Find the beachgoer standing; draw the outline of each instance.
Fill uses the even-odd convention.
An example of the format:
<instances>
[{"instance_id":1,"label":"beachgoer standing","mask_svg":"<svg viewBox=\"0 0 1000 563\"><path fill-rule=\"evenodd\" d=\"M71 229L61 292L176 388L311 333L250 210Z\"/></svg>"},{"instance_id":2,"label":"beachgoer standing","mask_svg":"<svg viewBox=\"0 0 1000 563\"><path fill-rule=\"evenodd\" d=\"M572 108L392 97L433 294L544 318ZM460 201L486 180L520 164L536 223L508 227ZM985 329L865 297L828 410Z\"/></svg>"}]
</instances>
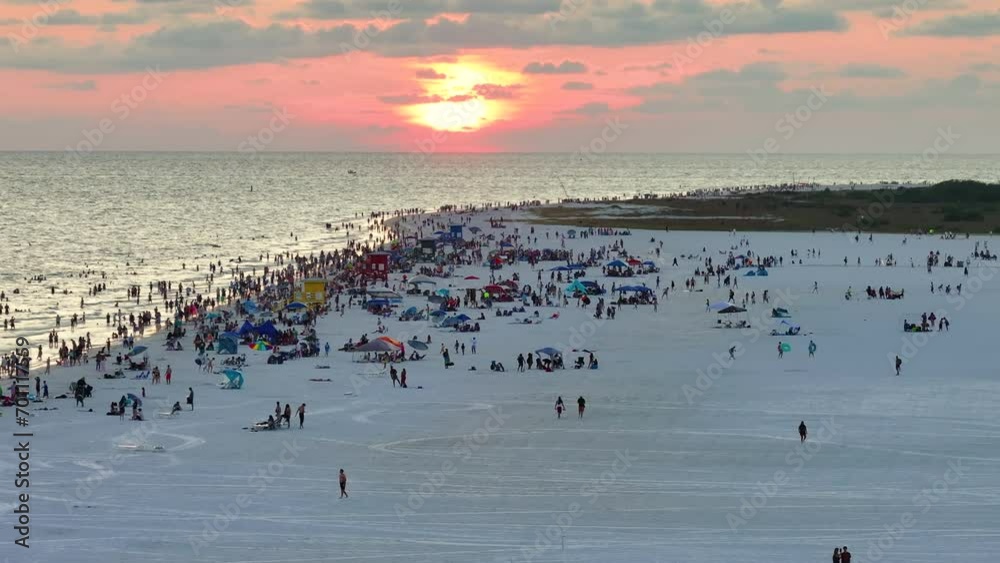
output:
<instances>
[{"instance_id":1,"label":"beachgoer standing","mask_svg":"<svg viewBox=\"0 0 1000 563\"><path fill-rule=\"evenodd\" d=\"M798 430L800 438L800 443L805 441L807 437L807 428L804 421L800 421L800 426L799 424Z\"/></svg>"},{"instance_id":2,"label":"beachgoer standing","mask_svg":"<svg viewBox=\"0 0 1000 563\"><path fill-rule=\"evenodd\" d=\"M304 424L304 420L306 404L304 403L298 407L297 412L298 417L299 421L299 426L301 430Z\"/></svg>"},{"instance_id":3,"label":"beachgoer standing","mask_svg":"<svg viewBox=\"0 0 1000 563\"><path fill-rule=\"evenodd\" d=\"M578 416L581 420L584 414L586 403L585 399L582 396L578 398Z\"/></svg>"},{"instance_id":4,"label":"beachgoer standing","mask_svg":"<svg viewBox=\"0 0 1000 563\"><path fill-rule=\"evenodd\" d=\"M290 428L291 418L292 412L290 406L290 404L286 404L284 409L283 418L286 424L286 428Z\"/></svg>"},{"instance_id":5,"label":"beachgoer standing","mask_svg":"<svg viewBox=\"0 0 1000 563\"><path fill-rule=\"evenodd\" d=\"M341 493L340 498L346 498L350 496L346 493L347 478L346 474L343 469L340 469L339 474L339 479L340 489Z\"/></svg>"},{"instance_id":6,"label":"beachgoer standing","mask_svg":"<svg viewBox=\"0 0 1000 563\"><path fill-rule=\"evenodd\" d=\"M190 405L191 409L189 410L193 411L194 409L194 395L193 390L190 386L189 388L189 392L186 401L186 403Z\"/></svg>"},{"instance_id":7,"label":"beachgoer standing","mask_svg":"<svg viewBox=\"0 0 1000 563\"><path fill-rule=\"evenodd\" d=\"M833 563L841 563L841 559L840 548L838 547L839 548L835 548L832 558Z\"/></svg>"},{"instance_id":8,"label":"beachgoer standing","mask_svg":"<svg viewBox=\"0 0 1000 563\"><path fill-rule=\"evenodd\" d=\"M170 365L168 365L166 370L165 375L166 384L168 385L171 383L172 375L172 370Z\"/></svg>"},{"instance_id":9,"label":"beachgoer standing","mask_svg":"<svg viewBox=\"0 0 1000 563\"><path fill-rule=\"evenodd\" d=\"M841 563L851 563L852 555L848 550L847 546L844 546L841 550Z\"/></svg>"},{"instance_id":10,"label":"beachgoer standing","mask_svg":"<svg viewBox=\"0 0 1000 563\"><path fill-rule=\"evenodd\" d=\"M808 349L808 353L809 357L814 357L817 347L814 341L810 340L809 346Z\"/></svg>"},{"instance_id":11,"label":"beachgoer standing","mask_svg":"<svg viewBox=\"0 0 1000 563\"><path fill-rule=\"evenodd\" d=\"M895 360L895 366L896 376L899 376L901 371L902 361L900 357L896 355Z\"/></svg>"},{"instance_id":12,"label":"beachgoer standing","mask_svg":"<svg viewBox=\"0 0 1000 563\"><path fill-rule=\"evenodd\" d=\"M780 359L784 357L783 356L784 351L783 346L781 342L779 342L777 347L779 360Z\"/></svg>"},{"instance_id":13,"label":"beachgoer standing","mask_svg":"<svg viewBox=\"0 0 1000 563\"><path fill-rule=\"evenodd\" d=\"M401 371L400 376L400 387L403 388L407 388L407 373L405 368Z\"/></svg>"}]
</instances>

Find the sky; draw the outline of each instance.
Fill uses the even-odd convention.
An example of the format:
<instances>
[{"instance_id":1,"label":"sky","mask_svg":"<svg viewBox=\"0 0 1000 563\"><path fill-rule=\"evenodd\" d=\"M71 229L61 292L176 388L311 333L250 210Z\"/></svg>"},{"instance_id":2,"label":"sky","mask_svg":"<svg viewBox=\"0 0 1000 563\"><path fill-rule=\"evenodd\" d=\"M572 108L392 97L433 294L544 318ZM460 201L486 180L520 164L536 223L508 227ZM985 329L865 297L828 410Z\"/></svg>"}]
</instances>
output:
<instances>
[{"instance_id":1,"label":"sky","mask_svg":"<svg viewBox=\"0 0 1000 563\"><path fill-rule=\"evenodd\" d=\"M82 154L97 150L473 152L822 153L1000 153L1000 3L996 0L9 0L0 0L0 84L5 85L0 114L0 150L67 150Z\"/></svg>"}]
</instances>

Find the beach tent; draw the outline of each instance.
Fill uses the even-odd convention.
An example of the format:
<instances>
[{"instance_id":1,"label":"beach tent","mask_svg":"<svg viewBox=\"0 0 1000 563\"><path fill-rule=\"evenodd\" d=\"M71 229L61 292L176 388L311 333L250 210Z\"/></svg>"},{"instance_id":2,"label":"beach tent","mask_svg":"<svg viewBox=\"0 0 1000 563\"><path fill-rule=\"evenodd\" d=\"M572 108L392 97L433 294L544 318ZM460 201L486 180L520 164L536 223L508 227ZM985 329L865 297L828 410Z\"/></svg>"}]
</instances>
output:
<instances>
[{"instance_id":1,"label":"beach tent","mask_svg":"<svg viewBox=\"0 0 1000 563\"><path fill-rule=\"evenodd\" d=\"M588 287L581 282L581 281L577 280L565 287L565 293L570 294L574 293L578 291L585 294L588 292Z\"/></svg>"},{"instance_id":2,"label":"beach tent","mask_svg":"<svg viewBox=\"0 0 1000 563\"><path fill-rule=\"evenodd\" d=\"M255 331L254 325L248 320L246 320L241 327L238 332L239 336L243 336L251 334Z\"/></svg>"},{"instance_id":3,"label":"beach tent","mask_svg":"<svg viewBox=\"0 0 1000 563\"><path fill-rule=\"evenodd\" d=\"M290 311L303 309L307 307L304 303L298 301L294 301L296 302L289 303L285 308Z\"/></svg>"},{"instance_id":4,"label":"beach tent","mask_svg":"<svg viewBox=\"0 0 1000 563\"><path fill-rule=\"evenodd\" d=\"M259 335L265 337L270 341L276 341L279 334L277 330L272 321L266 321L266 322L256 327L255 330Z\"/></svg>"},{"instance_id":5,"label":"beach tent","mask_svg":"<svg viewBox=\"0 0 1000 563\"><path fill-rule=\"evenodd\" d=\"M226 379L220 386L222 388L236 390L241 389L244 383L244 377L241 371L237 370L227 369L222 371Z\"/></svg>"},{"instance_id":6,"label":"beach tent","mask_svg":"<svg viewBox=\"0 0 1000 563\"><path fill-rule=\"evenodd\" d=\"M216 343L216 350L218 354L236 354L238 347L238 340L233 338L221 336Z\"/></svg>"}]
</instances>

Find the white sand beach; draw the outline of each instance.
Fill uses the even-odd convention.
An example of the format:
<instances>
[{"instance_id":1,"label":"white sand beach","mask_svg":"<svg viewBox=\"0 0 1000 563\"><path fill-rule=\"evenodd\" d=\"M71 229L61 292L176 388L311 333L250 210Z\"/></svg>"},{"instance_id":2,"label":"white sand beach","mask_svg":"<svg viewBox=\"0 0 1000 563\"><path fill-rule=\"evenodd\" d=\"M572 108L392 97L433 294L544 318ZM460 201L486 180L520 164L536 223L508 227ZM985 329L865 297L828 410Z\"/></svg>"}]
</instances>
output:
<instances>
[{"instance_id":1,"label":"white sand beach","mask_svg":"<svg viewBox=\"0 0 1000 563\"><path fill-rule=\"evenodd\" d=\"M495 303L492 310L459 309L480 322L481 332L461 333L425 322L383 318L387 335L400 341L432 339L426 359L399 363L408 372L408 389L394 388L381 364L354 363L352 354L334 351L350 338L375 337L378 318L358 306L319 318L319 343L331 343L330 354L268 366L267 353L241 348L250 360L242 390L221 390L219 374L204 374L196 365L189 331L185 352L167 352L162 334L145 340L153 364L174 369L172 385L100 378L93 365L55 369L46 379L54 397L82 375L96 388L84 411L74 407L72 397L31 404L31 549L11 561L276 563L289 561L526 562L642 562L827 561L835 547L848 545L858 561L992 563L1000 546L1000 387L991 350L1000 302L998 262L973 260L964 268L924 267L931 251L968 262L977 242L994 250L992 238L876 235L871 242L845 234L632 231L630 235L563 238L567 227L536 226L530 244L523 212L493 210L460 217L494 238L482 249L485 254L518 228L520 245L582 252L623 241L629 256L659 265L660 274L610 279L591 266L584 277L610 289L613 283L657 287L658 305L620 306L614 320L596 319L591 306L531 307L509 318L494 313L520 303ZM746 251L784 259L764 277L745 277L746 268L728 273L738 280L736 303L752 291L756 302L746 306L750 329L719 329L713 304L728 301L728 290L697 278L694 292L683 285L710 256L716 265ZM275 402L307 405L304 427L252 433L246 429L273 412ZM548 347L564 350L566 370L517 372L516 356ZM145 422L104 415L109 403L146 386ZM556 260L532 266L526 261L495 271L498 282L517 273L524 284L548 283ZM924 312L949 319L949 331L904 334L903 321L918 322ZM460 266L433 289L467 285L466 275L490 283L487 266ZM770 317L773 308L784 307L801 331L797 336L769 336L782 320ZM868 285L906 291L903 299L867 299ZM582 350L594 351L599 369L572 369ZM4 479L0 508L14 510L12 479ZM427 297L406 295L400 309L428 306ZM338 499L337 473L345 469L349 498ZM170 419L155 416L177 400L185 410ZM446 370L438 347L448 345L454 366ZM14 475L11 456L2 456L0 473ZM569 409L558 420L553 406L560 395ZM189 386L196 396L193 412L183 403ZM490 228L489 217L507 218L505 229ZM403 289L401 273L392 273L388 285ZM806 443L798 439L800 420L809 427ZM586 398L585 416L577 418L576 400ZM504 363L504 374L489 370L491 360ZM539 324L515 323L538 312ZM930 290L931 284L951 286L950 294ZM899 377L892 366L896 355L904 361ZM892 254L896 266L875 266ZM778 342L792 346L779 360Z\"/></svg>"}]
</instances>

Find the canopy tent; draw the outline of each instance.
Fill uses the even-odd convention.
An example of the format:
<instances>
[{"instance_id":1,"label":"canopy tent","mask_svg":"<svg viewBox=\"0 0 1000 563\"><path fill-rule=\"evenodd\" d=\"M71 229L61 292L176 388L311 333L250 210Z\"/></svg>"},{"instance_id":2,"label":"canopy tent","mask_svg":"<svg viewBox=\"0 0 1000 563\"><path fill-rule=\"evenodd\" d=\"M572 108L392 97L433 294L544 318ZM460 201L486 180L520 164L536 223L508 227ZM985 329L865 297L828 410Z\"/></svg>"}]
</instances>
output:
<instances>
[{"instance_id":1,"label":"canopy tent","mask_svg":"<svg viewBox=\"0 0 1000 563\"><path fill-rule=\"evenodd\" d=\"M398 347L383 340L376 339L365 344L354 348L351 352L391 352L398 351Z\"/></svg>"},{"instance_id":2,"label":"canopy tent","mask_svg":"<svg viewBox=\"0 0 1000 563\"><path fill-rule=\"evenodd\" d=\"M249 320L246 320L241 327L238 332L239 336L244 336L252 333L256 330L254 326Z\"/></svg>"},{"instance_id":3,"label":"canopy tent","mask_svg":"<svg viewBox=\"0 0 1000 563\"><path fill-rule=\"evenodd\" d=\"M376 339L376 340L385 342L397 348L403 348L403 344L399 341L388 336L382 336Z\"/></svg>"},{"instance_id":4,"label":"canopy tent","mask_svg":"<svg viewBox=\"0 0 1000 563\"><path fill-rule=\"evenodd\" d=\"M224 389L228 389L237 390L242 388L244 383L244 376L240 370L227 369L222 371L226 379L220 386Z\"/></svg>"},{"instance_id":5,"label":"canopy tent","mask_svg":"<svg viewBox=\"0 0 1000 563\"><path fill-rule=\"evenodd\" d=\"M646 286L622 286L616 289L620 292L625 292L648 293L654 291Z\"/></svg>"}]
</instances>

